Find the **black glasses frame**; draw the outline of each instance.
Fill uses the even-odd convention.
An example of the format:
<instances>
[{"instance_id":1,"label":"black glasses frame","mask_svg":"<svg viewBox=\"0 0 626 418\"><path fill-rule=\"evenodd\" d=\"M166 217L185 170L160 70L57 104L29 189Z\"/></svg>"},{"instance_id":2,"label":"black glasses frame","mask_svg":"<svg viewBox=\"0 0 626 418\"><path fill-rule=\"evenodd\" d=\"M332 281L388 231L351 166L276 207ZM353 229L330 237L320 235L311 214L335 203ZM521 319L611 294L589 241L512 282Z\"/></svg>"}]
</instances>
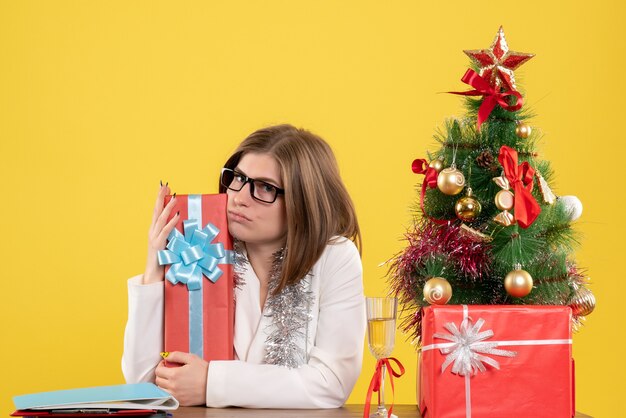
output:
<instances>
[{"instance_id":1,"label":"black glasses frame","mask_svg":"<svg viewBox=\"0 0 626 418\"><path fill-rule=\"evenodd\" d=\"M228 168L222 168L221 173L220 179L220 183L225 187L230 190L237 191L241 191L246 184L250 183L250 194L252 198L258 201L265 203L274 203L279 195L285 195L285 190L264 181L255 179L249 177L244 174L232 169ZM262 199L254 195L255 187L255 182L260 183L265 186L269 186L277 191L274 195L274 199L270 201ZM240 188L231 187L232 181L231 179L231 184L225 184L224 179L224 174L227 172L233 174L233 181L235 176L239 176L244 179L242 183Z\"/></svg>"}]
</instances>

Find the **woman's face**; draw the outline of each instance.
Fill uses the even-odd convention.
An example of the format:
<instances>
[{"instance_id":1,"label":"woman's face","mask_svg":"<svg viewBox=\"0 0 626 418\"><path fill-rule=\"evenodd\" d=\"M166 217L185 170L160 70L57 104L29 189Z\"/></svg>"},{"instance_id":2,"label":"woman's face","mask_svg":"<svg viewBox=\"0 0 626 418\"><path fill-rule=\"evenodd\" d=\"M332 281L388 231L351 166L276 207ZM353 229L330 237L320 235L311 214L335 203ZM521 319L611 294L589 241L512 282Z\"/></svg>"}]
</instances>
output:
<instances>
[{"instance_id":1,"label":"woman's face","mask_svg":"<svg viewBox=\"0 0 626 418\"><path fill-rule=\"evenodd\" d=\"M228 218L229 230L232 236L248 244L275 245L277 249L283 246L286 238L287 227L284 195L279 195L273 203L265 203L254 199L251 195L250 190L251 184L247 183L240 191L227 190L228 198ZM261 180L282 189L283 185L281 179L279 166L276 160L268 154L260 153L247 153L241 159L235 169L239 173L256 180Z\"/></svg>"}]
</instances>

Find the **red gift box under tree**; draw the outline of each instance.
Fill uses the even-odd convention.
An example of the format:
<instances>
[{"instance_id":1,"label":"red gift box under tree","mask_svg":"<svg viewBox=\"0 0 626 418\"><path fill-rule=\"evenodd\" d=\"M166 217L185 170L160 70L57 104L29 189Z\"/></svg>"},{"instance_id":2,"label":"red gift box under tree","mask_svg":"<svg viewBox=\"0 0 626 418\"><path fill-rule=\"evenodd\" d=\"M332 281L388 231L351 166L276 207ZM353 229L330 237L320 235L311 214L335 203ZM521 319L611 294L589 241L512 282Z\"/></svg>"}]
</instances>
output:
<instances>
[{"instance_id":1,"label":"red gift box under tree","mask_svg":"<svg viewBox=\"0 0 626 418\"><path fill-rule=\"evenodd\" d=\"M478 418L504 418L523 417L568 418L574 416L574 376L571 333L571 308L561 306L522 306L444 305L424 308L422 322L422 347L419 361L418 394L420 410L423 418L451 418L455 417Z\"/></svg>"}]
</instances>

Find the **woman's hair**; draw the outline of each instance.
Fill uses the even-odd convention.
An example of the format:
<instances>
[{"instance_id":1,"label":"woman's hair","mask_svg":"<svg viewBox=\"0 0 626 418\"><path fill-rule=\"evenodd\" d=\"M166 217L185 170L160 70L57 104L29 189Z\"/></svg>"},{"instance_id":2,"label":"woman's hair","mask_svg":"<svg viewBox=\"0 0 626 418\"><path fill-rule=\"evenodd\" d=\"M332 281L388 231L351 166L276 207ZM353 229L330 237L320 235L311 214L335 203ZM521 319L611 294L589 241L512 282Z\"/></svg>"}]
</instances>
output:
<instances>
[{"instance_id":1,"label":"woman's hair","mask_svg":"<svg viewBox=\"0 0 626 418\"><path fill-rule=\"evenodd\" d=\"M283 261L280 281L275 293L280 292L285 286L297 283L304 278L318 260L333 236L343 236L353 240L361 252L361 235L353 203L340 177L338 165L330 146L320 137L308 131L286 124L265 128L255 131L244 140L226 163L224 167L234 169L246 153L263 153L271 155L279 164L285 201L287 225L286 253ZM227 189L221 183L218 190L223 194Z\"/></svg>"}]
</instances>

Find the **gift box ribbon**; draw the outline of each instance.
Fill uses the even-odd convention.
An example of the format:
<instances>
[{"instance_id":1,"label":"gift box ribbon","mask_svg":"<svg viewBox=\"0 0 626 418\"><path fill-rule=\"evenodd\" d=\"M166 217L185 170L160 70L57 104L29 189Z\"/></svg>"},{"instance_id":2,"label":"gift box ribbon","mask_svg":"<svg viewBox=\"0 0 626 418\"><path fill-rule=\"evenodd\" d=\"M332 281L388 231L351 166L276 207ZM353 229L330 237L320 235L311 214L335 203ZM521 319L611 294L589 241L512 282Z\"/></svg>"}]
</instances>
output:
<instances>
[{"instance_id":1,"label":"gift box ribbon","mask_svg":"<svg viewBox=\"0 0 626 418\"><path fill-rule=\"evenodd\" d=\"M202 222L202 195L188 195L188 219L183 222L184 235L174 228L168 237L167 250L162 250L157 253L159 265L171 265L165 276L172 284L184 283L189 291L189 352L202 357L204 352L203 329L203 296L201 290L203 286L202 276L215 283L224 272L217 266L224 264L233 264L234 255L232 250L226 250L221 242L213 243L214 239L219 235L220 231L216 226L208 222L204 228L200 229Z\"/></svg>"},{"instance_id":2,"label":"gift box ribbon","mask_svg":"<svg viewBox=\"0 0 626 418\"><path fill-rule=\"evenodd\" d=\"M513 357L517 354L511 351L498 349L497 347L506 346L568 345L572 345L572 339L509 340L493 341L485 341L494 335L493 330L480 331L485 322L481 317L472 325L468 305L462 305L463 313L463 319L459 327L452 322L445 323L444 328L448 330L450 334L435 333L432 337L447 340L452 342L432 344L422 347L422 352L430 350L440 350L441 354L446 356L441 372L444 373L447 367L452 364L451 372L465 377L466 418L471 418L471 395L470 378L473 374L486 371L485 363L499 370L499 363L488 355Z\"/></svg>"}]
</instances>

